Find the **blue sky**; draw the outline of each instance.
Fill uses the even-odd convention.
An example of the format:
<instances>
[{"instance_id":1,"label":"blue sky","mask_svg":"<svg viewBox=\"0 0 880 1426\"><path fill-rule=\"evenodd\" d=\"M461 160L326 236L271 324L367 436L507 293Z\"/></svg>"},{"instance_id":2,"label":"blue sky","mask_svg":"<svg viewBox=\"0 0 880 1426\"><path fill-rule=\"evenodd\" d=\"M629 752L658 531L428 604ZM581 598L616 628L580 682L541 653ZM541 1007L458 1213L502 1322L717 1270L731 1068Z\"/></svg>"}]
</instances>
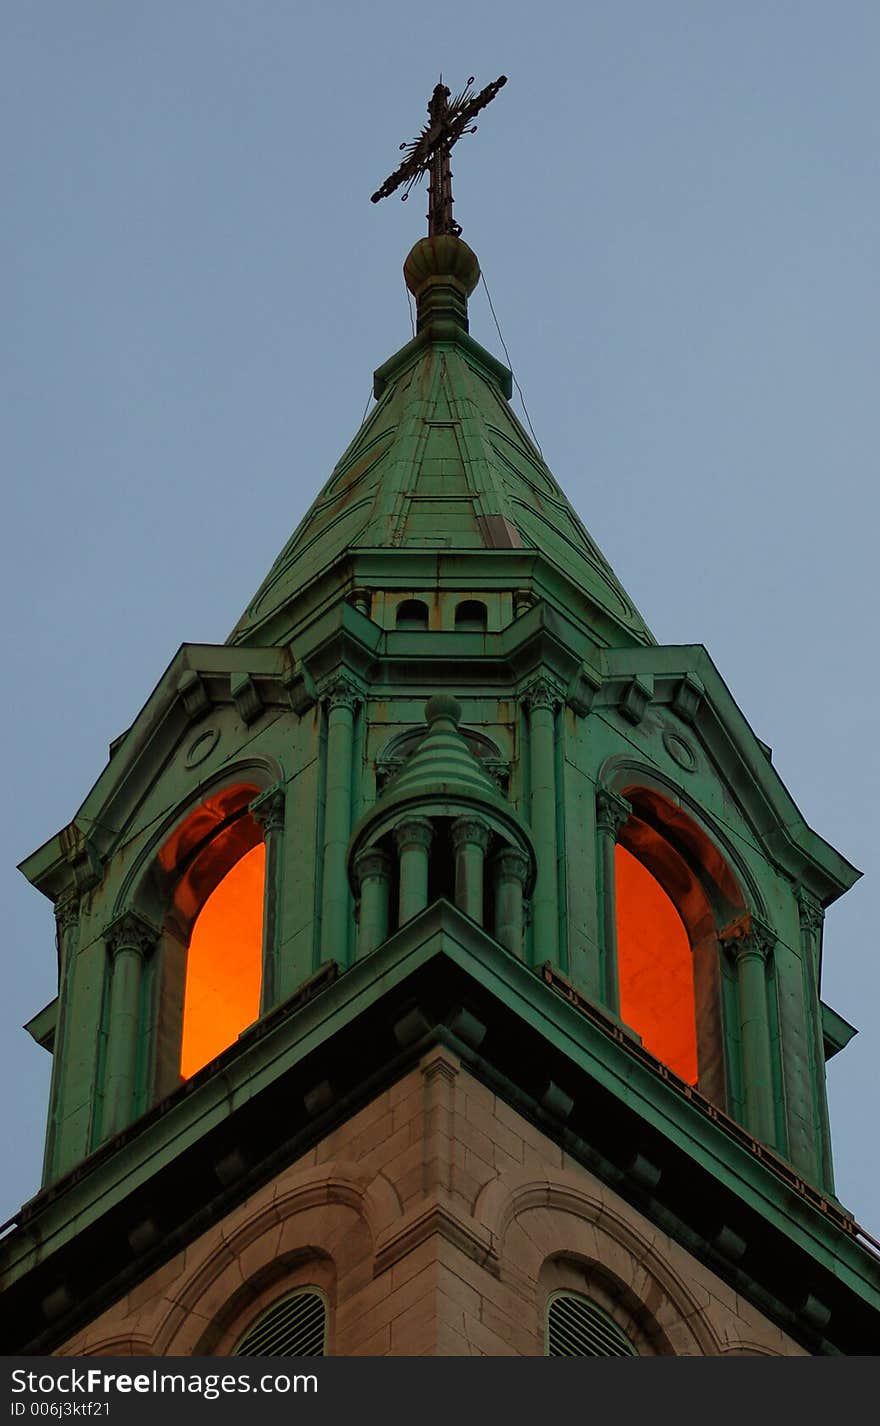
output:
<instances>
[{"instance_id":1,"label":"blue sky","mask_svg":"<svg viewBox=\"0 0 880 1426\"><path fill-rule=\"evenodd\" d=\"M14 865L71 818L105 760L108 742L130 723L181 641L221 642L360 421L375 367L410 335L401 261L422 228L423 194L373 207L368 200L419 126L438 71L455 87L507 73L510 82L455 154L457 214L481 261L532 421L553 470L662 642L704 642L810 823L867 874L826 919L824 997L863 1032L829 1068L839 1196L880 1237L880 1158L873 1091L880 1063L880 970L876 948L878 867L877 448L880 9L875 4L696 0L444 4L440 12L383 0L371 5L270 0L6 1L0 51L2 381L4 684L7 803L0 869L6 923L0 1081L7 1152L0 1188L0 1218L37 1190L50 1061L18 1027L55 994L52 911ZM484 295L472 300L473 334L501 354Z\"/></svg>"}]
</instances>

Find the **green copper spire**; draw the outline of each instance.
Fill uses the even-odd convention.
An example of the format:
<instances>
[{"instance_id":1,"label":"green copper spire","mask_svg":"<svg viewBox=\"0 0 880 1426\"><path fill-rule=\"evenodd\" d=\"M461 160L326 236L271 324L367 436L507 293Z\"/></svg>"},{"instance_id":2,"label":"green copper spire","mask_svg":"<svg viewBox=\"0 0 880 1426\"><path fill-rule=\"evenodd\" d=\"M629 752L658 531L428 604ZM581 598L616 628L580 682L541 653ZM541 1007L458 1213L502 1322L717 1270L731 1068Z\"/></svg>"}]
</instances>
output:
<instances>
[{"instance_id":1,"label":"green copper spire","mask_svg":"<svg viewBox=\"0 0 880 1426\"><path fill-rule=\"evenodd\" d=\"M349 550L525 550L538 552L596 605L618 642L654 643L651 633L510 407L511 372L468 334L467 299L479 279L479 264L471 248L453 234L442 234L416 242L404 265L404 278L417 303L417 335L374 373L375 406L279 557L230 637L230 642L275 642L286 637L285 609L310 582Z\"/></svg>"}]
</instances>

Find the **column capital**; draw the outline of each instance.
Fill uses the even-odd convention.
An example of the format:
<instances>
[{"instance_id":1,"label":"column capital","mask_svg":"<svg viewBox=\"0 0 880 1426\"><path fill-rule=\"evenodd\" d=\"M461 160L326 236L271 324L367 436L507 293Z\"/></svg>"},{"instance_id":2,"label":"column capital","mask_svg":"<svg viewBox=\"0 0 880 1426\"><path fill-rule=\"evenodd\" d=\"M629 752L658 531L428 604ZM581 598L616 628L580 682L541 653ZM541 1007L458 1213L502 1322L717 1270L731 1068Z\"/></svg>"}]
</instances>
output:
<instances>
[{"instance_id":1,"label":"column capital","mask_svg":"<svg viewBox=\"0 0 880 1426\"><path fill-rule=\"evenodd\" d=\"M555 680L545 674L539 674L528 683L522 690L520 694L520 700L529 713L540 710L546 710L554 713L563 703L564 699L562 690Z\"/></svg>"},{"instance_id":2,"label":"column capital","mask_svg":"<svg viewBox=\"0 0 880 1426\"><path fill-rule=\"evenodd\" d=\"M54 908L58 932L62 935L78 924L80 909L80 897L78 891L74 888L63 892L56 902Z\"/></svg>"},{"instance_id":3,"label":"column capital","mask_svg":"<svg viewBox=\"0 0 880 1426\"><path fill-rule=\"evenodd\" d=\"M409 847L422 847L429 850L434 834L433 823L427 818L416 816L411 816L403 819L394 827L394 838L399 853Z\"/></svg>"},{"instance_id":4,"label":"column capital","mask_svg":"<svg viewBox=\"0 0 880 1426\"><path fill-rule=\"evenodd\" d=\"M104 939L113 957L117 956L122 950L132 950L143 958L147 957L155 946L160 934L158 929L135 911L127 911L113 921L104 932Z\"/></svg>"},{"instance_id":5,"label":"column capital","mask_svg":"<svg viewBox=\"0 0 880 1426\"><path fill-rule=\"evenodd\" d=\"M596 802L596 810L597 826L600 832L611 834L616 841L621 829L632 813L632 806L629 801L608 789L600 788L597 793Z\"/></svg>"},{"instance_id":6,"label":"column capital","mask_svg":"<svg viewBox=\"0 0 880 1426\"><path fill-rule=\"evenodd\" d=\"M796 889L800 927L803 932L814 933L821 930L824 922L824 909L816 896L800 885Z\"/></svg>"},{"instance_id":7,"label":"column capital","mask_svg":"<svg viewBox=\"0 0 880 1426\"><path fill-rule=\"evenodd\" d=\"M354 872L356 884L360 888L365 880L369 878L386 878L390 876L391 868L391 859L388 853L380 846L370 846L360 851L354 859Z\"/></svg>"},{"instance_id":8,"label":"column capital","mask_svg":"<svg viewBox=\"0 0 880 1426\"><path fill-rule=\"evenodd\" d=\"M519 849L508 845L500 848L492 860L492 866L500 877L517 881L524 885L527 878L529 869L529 858Z\"/></svg>"},{"instance_id":9,"label":"column capital","mask_svg":"<svg viewBox=\"0 0 880 1426\"><path fill-rule=\"evenodd\" d=\"M337 709L344 708L353 714L362 700L362 693L355 681L345 674L338 674L330 679L321 690L321 700L330 713Z\"/></svg>"},{"instance_id":10,"label":"column capital","mask_svg":"<svg viewBox=\"0 0 880 1426\"><path fill-rule=\"evenodd\" d=\"M719 933L719 939L724 949L733 961L737 963L749 957L756 957L766 964L769 960L776 942L776 936L770 928L748 912L731 923Z\"/></svg>"},{"instance_id":11,"label":"column capital","mask_svg":"<svg viewBox=\"0 0 880 1426\"><path fill-rule=\"evenodd\" d=\"M285 790L281 784L275 784L257 797L249 805L249 811L263 831L267 833L281 829L284 824Z\"/></svg>"},{"instance_id":12,"label":"column capital","mask_svg":"<svg viewBox=\"0 0 880 1426\"><path fill-rule=\"evenodd\" d=\"M458 818L453 822L450 829L453 848L457 852L463 845L472 845L478 847L484 854L488 849L492 836L492 831L486 822L477 815L466 815Z\"/></svg>"}]
</instances>

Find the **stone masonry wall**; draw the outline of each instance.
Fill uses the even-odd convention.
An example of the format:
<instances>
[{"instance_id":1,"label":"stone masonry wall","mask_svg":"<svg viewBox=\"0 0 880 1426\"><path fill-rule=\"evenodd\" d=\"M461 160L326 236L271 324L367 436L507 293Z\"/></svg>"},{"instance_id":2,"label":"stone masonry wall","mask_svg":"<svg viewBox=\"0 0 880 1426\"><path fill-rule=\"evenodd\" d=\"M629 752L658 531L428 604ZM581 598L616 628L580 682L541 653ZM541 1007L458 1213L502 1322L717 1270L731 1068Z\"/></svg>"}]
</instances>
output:
<instances>
[{"instance_id":1,"label":"stone masonry wall","mask_svg":"<svg viewBox=\"0 0 880 1426\"><path fill-rule=\"evenodd\" d=\"M735 1354L804 1355L802 1347L479 1082L445 1049L435 1049L413 1070L58 1349L58 1355L227 1355L260 1311L293 1287L320 1287L329 1302L329 1352L333 1355L542 1355L547 1298L560 1287L586 1292L612 1315L643 1354L702 1355Z\"/></svg>"}]
</instances>

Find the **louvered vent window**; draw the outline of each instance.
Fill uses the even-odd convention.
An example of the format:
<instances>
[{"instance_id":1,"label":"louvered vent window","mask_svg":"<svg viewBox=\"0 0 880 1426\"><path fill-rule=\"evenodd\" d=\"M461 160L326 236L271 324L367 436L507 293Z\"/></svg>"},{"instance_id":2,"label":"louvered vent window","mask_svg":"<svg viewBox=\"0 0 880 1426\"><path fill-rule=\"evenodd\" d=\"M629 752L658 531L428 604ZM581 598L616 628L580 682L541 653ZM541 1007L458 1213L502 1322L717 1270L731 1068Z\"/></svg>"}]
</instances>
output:
<instances>
[{"instance_id":1,"label":"louvered vent window","mask_svg":"<svg viewBox=\"0 0 880 1426\"><path fill-rule=\"evenodd\" d=\"M232 1355L242 1357L312 1357L326 1355L326 1308L324 1300L317 1292L306 1290L288 1295L268 1308L246 1332Z\"/></svg>"},{"instance_id":2,"label":"louvered vent window","mask_svg":"<svg viewBox=\"0 0 880 1426\"><path fill-rule=\"evenodd\" d=\"M572 1293L561 1293L554 1296L549 1303L547 1318L547 1355L574 1356L636 1356L637 1352L630 1340L607 1313L587 1297Z\"/></svg>"}]
</instances>

